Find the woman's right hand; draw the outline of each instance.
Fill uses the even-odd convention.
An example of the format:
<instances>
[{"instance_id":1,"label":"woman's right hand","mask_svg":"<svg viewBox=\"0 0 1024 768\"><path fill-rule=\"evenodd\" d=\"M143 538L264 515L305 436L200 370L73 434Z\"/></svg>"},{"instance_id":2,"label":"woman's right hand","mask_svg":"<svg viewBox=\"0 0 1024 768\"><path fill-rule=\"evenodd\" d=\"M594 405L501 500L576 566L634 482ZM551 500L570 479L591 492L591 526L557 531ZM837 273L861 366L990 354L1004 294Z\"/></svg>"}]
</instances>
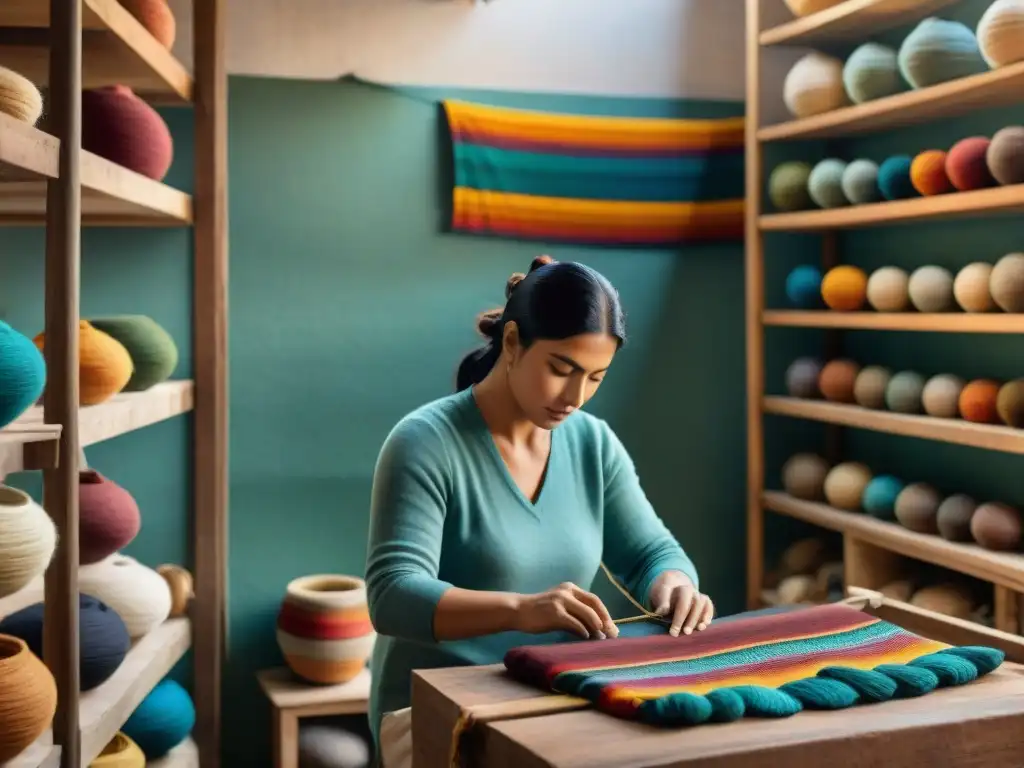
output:
<instances>
[{"instance_id":1,"label":"woman's right hand","mask_svg":"<svg viewBox=\"0 0 1024 768\"><path fill-rule=\"evenodd\" d=\"M517 630L528 633L537 634L555 631L567 631L588 639L600 639L618 636L618 630L605 606L598 596L586 591L574 584L566 582L553 589L540 593L521 596L517 609Z\"/></svg>"}]
</instances>

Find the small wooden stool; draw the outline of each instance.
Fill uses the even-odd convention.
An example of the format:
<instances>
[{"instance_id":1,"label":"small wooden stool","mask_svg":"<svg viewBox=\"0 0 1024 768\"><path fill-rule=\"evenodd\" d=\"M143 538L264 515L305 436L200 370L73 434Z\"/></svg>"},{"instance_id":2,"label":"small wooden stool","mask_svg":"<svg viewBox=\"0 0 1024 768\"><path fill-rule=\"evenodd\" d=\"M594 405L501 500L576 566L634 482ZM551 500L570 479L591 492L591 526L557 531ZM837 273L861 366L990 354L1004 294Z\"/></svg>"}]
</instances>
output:
<instances>
[{"instance_id":1,"label":"small wooden stool","mask_svg":"<svg viewBox=\"0 0 1024 768\"><path fill-rule=\"evenodd\" d=\"M353 680L339 685L319 686L302 682L287 667L258 671L257 676L262 689L272 705L273 728L273 765L277 768L298 768L299 718L341 715L366 714L368 710L371 678L369 670L365 669Z\"/></svg>"}]
</instances>

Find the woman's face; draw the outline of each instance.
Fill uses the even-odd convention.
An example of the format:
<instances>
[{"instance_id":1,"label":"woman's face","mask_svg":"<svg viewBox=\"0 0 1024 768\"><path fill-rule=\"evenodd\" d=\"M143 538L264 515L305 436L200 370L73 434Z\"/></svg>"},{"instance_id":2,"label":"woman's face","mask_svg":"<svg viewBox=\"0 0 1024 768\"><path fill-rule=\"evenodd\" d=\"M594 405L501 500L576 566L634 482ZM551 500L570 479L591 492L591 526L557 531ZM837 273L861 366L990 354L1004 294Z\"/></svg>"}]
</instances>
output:
<instances>
[{"instance_id":1,"label":"woman's face","mask_svg":"<svg viewBox=\"0 0 1024 768\"><path fill-rule=\"evenodd\" d=\"M581 407L595 394L612 362L618 348L617 339L606 333L583 334L563 340L537 340L525 351L518 343L517 329L506 327L505 350L508 359L512 361L508 374L510 388L525 416L539 427L552 430L573 412Z\"/></svg>"}]
</instances>

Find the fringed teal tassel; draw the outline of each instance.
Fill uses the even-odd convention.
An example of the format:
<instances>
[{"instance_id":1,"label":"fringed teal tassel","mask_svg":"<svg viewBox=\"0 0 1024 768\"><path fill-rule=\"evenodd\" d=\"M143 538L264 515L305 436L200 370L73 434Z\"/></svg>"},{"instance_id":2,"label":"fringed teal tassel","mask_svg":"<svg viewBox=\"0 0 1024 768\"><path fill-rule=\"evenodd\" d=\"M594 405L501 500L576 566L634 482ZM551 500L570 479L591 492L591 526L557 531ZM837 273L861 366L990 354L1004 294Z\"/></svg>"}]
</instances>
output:
<instances>
[{"instance_id":1,"label":"fringed teal tassel","mask_svg":"<svg viewBox=\"0 0 1024 768\"><path fill-rule=\"evenodd\" d=\"M741 697L744 703L745 711L748 716L763 717L788 717L801 711L803 707L800 701L782 690L762 686L744 685L733 687L729 689Z\"/></svg>"},{"instance_id":2,"label":"fringed teal tassel","mask_svg":"<svg viewBox=\"0 0 1024 768\"><path fill-rule=\"evenodd\" d=\"M942 652L938 652L915 659L908 664L930 670L938 677L940 687L955 686L966 684L976 679L979 674L979 669L969 660L953 654Z\"/></svg>"},{"instance_id":3,"label":"fringed teal tassel","mask_svg":"<svg viewBox=\"0 0 1024 768\"><path fill-rule=\"evenodd\" d=\"M713 690L705 695L712 706L711 722L731 722L739 719L744 716L746 709L743 697L730 688Z\"/></svg>"},{"instance_id":4,"label":"fringed teal tassel","mask_svg":"<svg viewBox=\"0 0 1024 768\"><path fill-rule=\"evenodd\" d=\"M846 684L837 680L824 677L816 677L791 682L780 686L780 690L784 691L798 700L808 709L821 710L833 710L847 708L856 704L859 698L858 692Z\"/></svg>"},{"instance_id":5,"label":"fringed teal tassel","mask_svg":"<svg viewBox=\"0 0 1024 768\"><path fill-rule=\"evenodd\" d=\"M885 664L875 667L875 671L885 675L895 682L897 687L894 698L908 698L921 696L929 693L939 686L939 679L935 673L923 667L916 667L900 664Z\"/></svg>"},{"instance_id":6,"label":"fringed teal tassel","mask_svg":"<svg viewBox=\"0 0 1024 768\"><path fill-rule=\"evenodd\" d=\"M897 690L897 683L886 675L876 671L844 667L825 667L818 672L818 677L837 680L846 684L856 691L862 701L866 703L888 701L894 696Z\"/></svg>"},{"instance_id":7,"label":"fringed teal tassel","mask_svg":"<svg viewBox=\"0 0 1024 768\"><path fill-rule=\"evenodd\" d=\"M668 726L677 725L696 725L706 722L711 719L713 709L712 704L705 696L688 693L673 693L659 698L643 701L638 708L640 719L648 724Z\"/></svg>"},{"instance_id":8,"label":"fringed teal tassel","mask_svg":"<svg viewBox=\"0 0 1024 768\"><path fill-rule=\"evenodd\" d=\"M969 661L976 667L980 675L985 675L993 671L1001 665L1005 659L1005 652L995 648L980 646L960 646L946 649L940 652L960 657Z\"/></svg>"}]
</instances>

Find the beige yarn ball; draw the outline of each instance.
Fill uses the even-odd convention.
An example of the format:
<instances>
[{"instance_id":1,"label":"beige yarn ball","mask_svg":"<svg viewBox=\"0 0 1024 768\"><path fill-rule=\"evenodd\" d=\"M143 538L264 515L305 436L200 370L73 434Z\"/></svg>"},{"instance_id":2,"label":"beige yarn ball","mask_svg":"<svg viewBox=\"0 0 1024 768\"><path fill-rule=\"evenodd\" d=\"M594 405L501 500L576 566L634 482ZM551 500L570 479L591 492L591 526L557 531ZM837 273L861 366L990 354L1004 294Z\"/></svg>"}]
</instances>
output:
<instances>
[{"instance_id":1,"label":"beige yarn ball","mask_svg":"<svg viewBox=\"0 0 1024 768\"><path fill-rule=\"evenodd\" d=\"M988 65L994 69L1024 60L1024 0L995 0L981 16L976 29L976 35L982 55Z\"/></svg>"},{"instance_id":2,"label":"beige yarn ball","mask_svg":"<svg viewBox=\"0 0 1024 768\"><path fill-rule=\"evenodd\" d=\"M843 83L843 63L840 59L818 52L810 52L797 61L787 74L784 81L783 96L786 107L797 119L831 111L851 104Z\"/></svg>"},{"instance_id":3,"label":"beige yarn ball","mask_svg":"<svg viewBox=\"0 0 1024 768\"><path fill-rule=\"evenodd\" d=\"M989 284L993 265L982 262L975 262L969 264L959 271L954 281L953 288L954 297L957 302L966 312L977 313L993 311L996 307L989 288Z\"/></svg>"},{"instance_id":4,"label":"beige yarn ball","mask_svg":"<svg viewBox=\"0 0 1024 768\"><path fill-rule=\"evenodd\" d=\"M959 397L966 383L962 378L949 374L940 374L930 378L923 388L921 397L923 409L927 415L939 418L957 418L959 414Z\"/></svg>"},{"instance_id":5,"label":"beige yarn ball","mask_svg":"<svg viewBox=\"0 0 1024 768\"><path fill-rule=\"evenodd\" d=\"M995 303L1005 312L1016 313L1024 312L1024 253L1010 253L999 259L993 267L990 277L990 292Z\"/></svg>"},{"instance_id":6,"label":"beige yarn ball","mask_svg":"<svg viewBox=\"0 0 1024 768\"><path fill-rule=\"evenodd\" d=\"M57 539L56 529L49 515L26 493L16 488L0 485L0 599L20 591L45 572L55 550Z\"/></svg>"},{"instance_id":7,"label":"beige yarn ball","mask_svg":"<svg viewBox=\"0 0 1024 768\"><path fill-rule=\"evenodd\" d=\"M785 0L785 3L791 12L798 17L802 17L810 15L835 6L845 0Z\"/></svg>"},{"instance_id":8,"label":"beige yarn ball","mask_svg":"<svg viewBox=\"0 0 1024 768\"><path fill-rule=\"evenodd\" d=\"M885 367L874 365L863 368L858 374L854 383L854 398L857 404L863 407L878 410L886 407L885 394L891 379L891 372Z\"/></svg>"},{"instance_id":9,"label":"beige yarn ball","mask_svg":"<svg viewBox=\"0 0 1024 768\"><path fill-rule=\"evenodd\" d=\"M142 637L167 620L172 608L172 595L168 583L159 573L130 557L116 553L99 562L79 568L79 586L81 592L86 593L107 604L124 622L132 639Z\"/></svg>"},{"instance_id":10,"label":"beige yarn ball","mask_svg":"<svg viewBox=\"0 0 1024 768\"><path fill-rule=\"evenodd\" d=\"M43 112L43 101L39 89L28 79L13 70L0 66L0 111L33 126L37 123Z\"/></svg>"},{"instance_id":11,"label":"beige yarn ball","mask_svg":"<svg viewBox=\"0 0 1024 768\"><path fill-rule=\"evenodd\" d=\"M845 462L835 466L825 478L824 491L826 498L831 506L841 509L854 511L861 509L861 500L864 489L872 478L871 472L866 465L856 462Z\"/></svg>"},{"instance_id":12,"label":"beige yarn ball","mask_svg":"<svg viewBox=\"0 0 1024 768\"><path fill-rule=\"evenodd\" d=\"M954 278L950 271L940 266L928 265L916 269L909 278L908 286L910 301L918 311L928 313L946 312L956 308L953 289Z\"/></svg>"},{"instance_id":13,"label":"beige yarn ball","mask_svg":"<svg viewBox=\"0 0 1024 768\"><path fill-rule=\"evenodd\" d=\"M907 272L900 268L892 266L886 266L872 272L867 282L866 292L867 302L878 312L900 312L909 308L910 304L908 288L909 278Z\"/></svg>"}]
</instances>

